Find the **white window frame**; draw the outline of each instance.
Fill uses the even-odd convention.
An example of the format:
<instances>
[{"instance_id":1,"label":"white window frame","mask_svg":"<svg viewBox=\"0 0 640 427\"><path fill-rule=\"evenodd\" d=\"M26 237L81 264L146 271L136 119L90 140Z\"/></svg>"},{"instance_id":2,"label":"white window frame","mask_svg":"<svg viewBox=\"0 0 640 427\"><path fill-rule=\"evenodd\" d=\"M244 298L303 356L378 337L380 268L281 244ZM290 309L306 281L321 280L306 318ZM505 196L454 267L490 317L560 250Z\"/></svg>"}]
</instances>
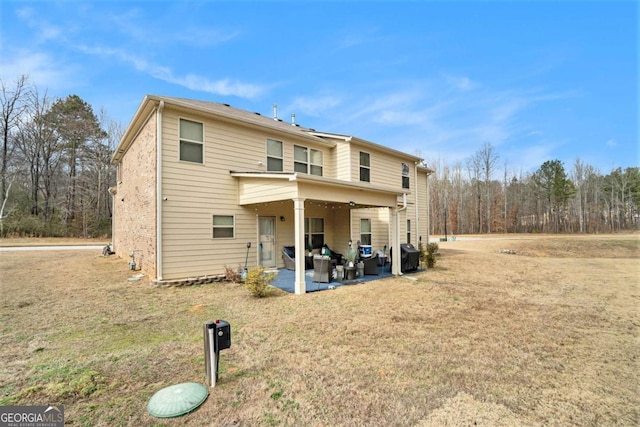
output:
<instances>
[{"instance_id":1,"label":"white window frame","mask_svg":"<svg viewBox=\"0 0 640 427\"><path fill-rule=\"evenodd\" d=\"M304 219L305 243L306 247L313 243L313 235L322 235L322 244L312 246L312 249L319 249L325 241L324 236L325 238L324 223L324 218L320 218L316 217L312 218L308 217ZM310 227L315 221L319 221L322 225L322 230L318 231L315 227Z\"/></svg>"},{"instance_id":2,"label":"white window frame","mask_svg":"<svg viewBox=\"0 0 640 427\"><path fill-rule=\"evenodd\" d=\"M284 144L282 141L272 138L267 138L265 144L266 155L267 163L266 165L267 171L280 172L284 171ZM270 141L275 142L280 144L281 152L281 157L274 156L269 154L268 146ZM269 166L269 160L270 158L281 161L281 169L271 169Z\"/></svg>"},{"instance_id":3,"label":"white window frame","mask_svg":"<svg viewBox=\"0 0 640 427\"><path fill-rule=\"evenodd\" d=\"M371 219L367 218L361 218L360 223L360 241L362 245L372 245L372 223ZM369 231L367 232L363 232L364 226L362 225L366 223L368 223L368 227ZM366 240L365 237L369 237Z\"/></svg>"},{"instance_id":4,"label":"white window frame","mask_svg":"<svg viewBox=\"0 0 640 427\"><path fill-rule=\"evenodd\" d=\"M367 152L360 151L359 154L359 180L362 182L371 182L371 154ZM369 165L363 165L362 160L362 156L363 154L367 155ZM363 178L363 174L362 173L363 169L367 170L368 172L368 179L364 180Z\"/></svg>"},{"instance_id":5,"label":"white window frame","mask_svg":"<svg viewBox=\"0 0 640 427\"><path fill-rule=\"evenodd\" d=\"M294 145L294 171L297 172L319 176L323 176L323 151L299 145ZM303 149L305 159L296 159L296 149ZM314 162L313 159L315 157L314 154L320 154L320 162ZM295 169L299 166L302 166L303 171Z\"/></svg>"},{"instance_id":6,"label":"white window frame","mask_svg":"<svg viewBox=\"0 0 640 427\"><path fill-rule=\"evenodd\" d=\"M235 230L236 220L235 215L213 214L212 217L212 238L217 240L222 239L235 239ZM215 229L228 229L231 228L232 232L232 236L225 236L215 237ZM223 217L227 218L228 217L232 219L232 223L231 226L225 224L221 225L216 225L216 217Z\"/></svg>"},{"instance_id":7,"label":"white window frame","mask_svg":"<svg viewBox=\"0 0 640 427\"><path fill-rule=\"evenodd\" d=\"M410 189L410 166L406 163L402 163L401 165L402 179L402 188L409 189Z\"/></svg>"},{"instance_id":8,"label":"white window frame","mask_svg":"<svg viewBox=\"0 0 640 427\"><path fill-rule=\"evenodd\" d=\"M205 135L205 127L204 122L198 121L188 118L179 117L179 124L178 135L179 133L178 160L181 162L186 162L192 164L198 164L205 165L205 151L204 147ZM202 141L192 140L193 139L183 138L181 135L182 121L198 124L202 125ZM182 159L182 142L189 144L200 145L202 156L202 161L200 162L190 160L186 159Z\"/></svg>"}]
</instances>

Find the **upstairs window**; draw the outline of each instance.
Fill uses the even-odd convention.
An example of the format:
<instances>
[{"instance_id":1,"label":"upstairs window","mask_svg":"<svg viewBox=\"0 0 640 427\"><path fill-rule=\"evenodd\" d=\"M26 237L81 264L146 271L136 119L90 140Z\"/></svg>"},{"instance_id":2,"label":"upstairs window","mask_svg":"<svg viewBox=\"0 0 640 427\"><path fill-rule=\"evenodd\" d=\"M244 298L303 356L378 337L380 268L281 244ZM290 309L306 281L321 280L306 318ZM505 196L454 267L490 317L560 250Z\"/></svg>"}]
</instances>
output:
<instances>
[{"instance_id":1,"label":"upstairs window","mask_svg":"<svg viewBox=\"0 0 640 427\"><path fill-rule=\"evenodd\" d=\"M311 149L309 158L310 164L310 174L318 176L323 176L323 155L322 151Z\"/></svg>"},{"instance_id":2,"label":"upstairs window","mask_svg":"<svg viewBox=\"0 0 640 427\"><path fill-rule=\"evenodd\" d=\"M402 163L402 188L409 189L410 187L409 173L410 173L409 165L405 163Z\"/></svg>"},{"instance_id":3,"label":"upstairs window","mask_svg":"<svg viewBox=\"0 0 640 427\"><path fill-rule=\"evenodd\" d=\"M360 181L365 182L370 182L370 154L365 152L360 152Z\"/></svg>"},{"instance_id":4,"label":"upstairs window","mask_svg":"<svg viewBox=\"0 0 640 427\"><path fill-rule=\"evenodd\" d=\"M360 236L360 241L362 245L371 245L372 238L371 227L371 220L369 219L361 219Z\"/></svg>"},{"instance_id":5,"label":"upstairs window","mask_svg":"<svg viewBox=\"0 0 640 427\"><path fill-rule=\"evenodd\" d=\"M307 174L322 176L323 172L323 154L321 150L309 149L306 147L294 145L294 171Z\"/></svg>"},{"instance_id":6,"label":"upstairs window","mask_svg":"<svg viewBox=\"0 0 640 427\"><path fill-rule=\"evenodd\" d=\"M213 238L234 238L234 216L230 215L213 215Z\"/></svg>"},{"instance_id":7,"label":"upstairs window","mask_svg":"<svg viewBox=\"0 0 640 427\"><path fill-rule=\"evenodd\" d=\"M283 171L283 142L271 139L267 139L266 146L267 144L267 171Z\"/></svg>"},{"instance_id":8,"label":"upstairs window","mask_svg":"<svg viewBox=\"0 0 640 427\"><path fill-rule=\"evenodd\" d=\"M203 164L203 149L204 145L203 132L203 124L198 122L182 119L180 119L180 131L180 142L179 153L181 161L185 161Z\"/></svg>"}]
</instances>

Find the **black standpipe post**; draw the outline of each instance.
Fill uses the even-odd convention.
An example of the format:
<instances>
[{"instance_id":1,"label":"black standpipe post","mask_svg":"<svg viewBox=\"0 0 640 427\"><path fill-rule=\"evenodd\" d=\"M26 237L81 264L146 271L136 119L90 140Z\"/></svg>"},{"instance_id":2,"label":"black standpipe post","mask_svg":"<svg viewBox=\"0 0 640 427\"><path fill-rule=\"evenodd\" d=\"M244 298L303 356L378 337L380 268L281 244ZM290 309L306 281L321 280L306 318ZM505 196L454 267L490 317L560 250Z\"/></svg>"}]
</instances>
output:
<instances>
[{"instance_id":1,"label":"black standpipe post","mask_svg":"<svg viewBox=\"0 0 640 427\"><path fill-rule=\"evenodd\" d=\"M215 387L218 376L219 357L219 353L216 336L216 322L208 322L204 324L205 357L206 379L207 384L211 387Z\"/></svg>"},{"instance_id":2,"label":"black standpipe post","mask_svg":"<svg viewBox=\"0 0 640 427\"><path fill-rule=\"evenodd\" d=\"M231 347L231 327L227 321L218 319L214 322L206 322L203 327L204 335L205 366L206 374L206 382L211 388L215 387L218 378L220 351Z\"/></svg>"}]
</instances>

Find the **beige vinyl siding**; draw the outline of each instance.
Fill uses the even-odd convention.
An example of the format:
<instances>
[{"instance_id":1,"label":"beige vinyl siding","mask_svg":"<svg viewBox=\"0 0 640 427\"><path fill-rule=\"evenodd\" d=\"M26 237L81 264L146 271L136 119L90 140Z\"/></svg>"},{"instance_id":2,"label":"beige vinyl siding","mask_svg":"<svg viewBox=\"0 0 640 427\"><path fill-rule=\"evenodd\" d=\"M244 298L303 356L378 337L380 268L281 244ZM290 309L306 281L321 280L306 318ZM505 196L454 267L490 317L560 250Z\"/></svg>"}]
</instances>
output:
<instances>
[{"instance_id":1,"label":"beige vinyl siding","mask_svg":"<svg viewBox=\"0 0 640 427\"><path fill-rule=\"evenodd\" d=\"M163 197L168 198L163 203L163 235L164 251L163 278L167 280L189 276L223 273L225 265L236 269L240 263L243 267L246 254L246 242L252 242L248 262L249 266L256 265L257 257L257 214L254 205L245 207L239 206L238 187L242 185L243 193L249 198L242 203L257 203L267 200L280 199L287 202L288 207L282 206L282 213L278 210L269 212L278 217L282 215L290 216L293 209L291 198L295 196L295 184L283 179L281 185L264 187L264 181L245 179L240 183L230 175L230 171L266 171L266 137L283 141L284 171L293 171L293 144L323 150L324 171L331 170L326 167L329 156L327 147L312 144L289 137L285 138L276 134L267 134L253 129L203 117L178 113L168 108L164 111L163 130ZM178 128L180 118L204 122L204 161L202 165L179 161ZM212 215L235 215L235 237L227 239L212 239ZM286 236L285 225L277 221L278 233L282 232ZM281 237L276 236L279 247ZM252 194L255 199L250 200Z\"/></svg>"},{"instance_id":2,"label":"beige vinyl siding","mask_svg":"<svg viewBox=\"0 0 640 427\"><path fill-rule=\"evenodd\" d=\"M371 220L372 239L372 246L373 250L382 250L385 245L387 246L387 253L390 246L390 217L388 208L369 208L367 209L355 209L351 211L351 218L352 228L351 237L354 243L360 240L361 231L360 229L361 219L365 218Z\"/></svg>"},{"instance_id":3,"label":"beige vinyl siding","mask_svg":"<svg viewBox=\"0 0 640 427\"><path fill-rule=\"evenodd\" d=\"M238 188L241 195L238 199L238 203L243 204L263 203L273 200L286 200L291 199L296 196L296 183L292 182L287 179L281 179L277 180L277 185L274 185L273 182L265 183L265 181L259 178L252 179L247 177L238 184Z\"/></svg>"},{"instance_id":4,"label":"beige vinyl siding","mask_svg":"<svg viewBox=\"0 0 640 427\"><path fill-rule=\"evenodd\" d=\"M351 152L349 144L345 142L338 142L336 147L334 150L335 153L334 156L336 168L336 173L335 178L346 181L352 181L351 162Z\"/></svg>"}]
</instances>

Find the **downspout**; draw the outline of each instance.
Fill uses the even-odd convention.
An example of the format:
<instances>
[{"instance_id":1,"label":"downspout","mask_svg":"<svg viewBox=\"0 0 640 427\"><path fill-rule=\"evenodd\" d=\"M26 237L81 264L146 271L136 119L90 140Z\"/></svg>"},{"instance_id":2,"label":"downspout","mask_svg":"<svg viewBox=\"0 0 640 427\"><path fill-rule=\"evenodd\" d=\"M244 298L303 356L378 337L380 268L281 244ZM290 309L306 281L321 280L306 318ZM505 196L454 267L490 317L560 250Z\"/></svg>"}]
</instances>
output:
<instances>
[{"instance_id":1,"label":"downspout","mask_svg":"<svg viewBox=\"0 0 640 427\"><path fill-rule=\"evenodd\" d=\"M403 207L398 209L398 212L405 211L407 208L408 207L407 202L407 194L405 193L403 193Z\"/></svg>"},{"instance_id":2,"label":"downspout","mask_svg":"<svg viewBox=\"0 0 640 427\"><path fill-rule=\"evenodd\" d=\"M156 261L157 281L163 281L163 262L162 215L162 204L163 200L162 193L162 115L164 107L164 101L161 100L158 106L157 113L157 128L156 132L157 138L157 146L156 150L157 154L156 163L156 199L157 203L156 224Z\"/></svg>"}]
</instances>

